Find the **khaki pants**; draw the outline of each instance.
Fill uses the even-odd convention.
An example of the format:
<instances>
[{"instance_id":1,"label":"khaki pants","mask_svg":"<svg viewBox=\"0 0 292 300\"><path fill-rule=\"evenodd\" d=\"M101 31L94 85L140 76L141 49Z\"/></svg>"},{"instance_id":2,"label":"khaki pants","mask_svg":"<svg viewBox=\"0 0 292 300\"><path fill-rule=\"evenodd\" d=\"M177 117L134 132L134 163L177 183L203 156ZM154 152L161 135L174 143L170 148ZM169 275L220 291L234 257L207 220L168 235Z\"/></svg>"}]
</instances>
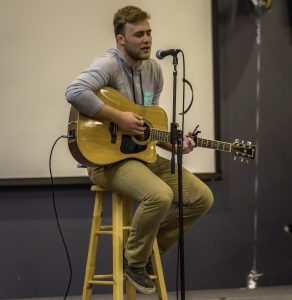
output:
<instances>
[{"instance_id":1,"label":"khaki pants","mask_svg":"<svg viewBox=\"0 0 292 300\"><path fill-rule=\"evenodd\" d=\"M163 254L177 242L179 237L179 213L178 202L179 198L178 191L177 169L174 175L170 173L170 161L160 156L155 164L146 164L140 161L133 159L125 160L112 165L96 168L88 168L89 176L93 183L104 187L109 190L118 192L122 197L126 197L134 200L139 203L133 218L132 228L129 237L125 253L129 265L136 267L141 267L145 265L151 253L153 243L156 237L158 242L160 252ZM208 211L213 202L213 196L208 186L194 175L185 169L183 169L183 201L184 231L188 230L192 224Z\"/></svg>"}]
</instances>

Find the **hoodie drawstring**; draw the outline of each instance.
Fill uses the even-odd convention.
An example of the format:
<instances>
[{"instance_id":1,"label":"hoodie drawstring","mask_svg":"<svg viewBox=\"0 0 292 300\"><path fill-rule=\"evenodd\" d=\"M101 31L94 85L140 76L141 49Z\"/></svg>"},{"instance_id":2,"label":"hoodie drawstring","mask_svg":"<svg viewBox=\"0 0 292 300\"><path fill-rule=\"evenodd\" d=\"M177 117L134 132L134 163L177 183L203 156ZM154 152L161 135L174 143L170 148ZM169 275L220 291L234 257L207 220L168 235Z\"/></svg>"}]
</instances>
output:
<instances>
[{"instance_id":1,"label":"hoodie drawstring","mask_svg":"<svg viewBox=\"0 0 292 300\"><path fill-rule=\"evenodd\" d=\"M132 66L131 70L132 74L132 86L133 94L134 102L137 104L135 89L134 78L134 70ZM144 106L144 95L142 83L142 77L141 72L139 69L139 74L140 84L142 99L142 103Z\"/></svg>"},{"instance_id":2,"label":"hoodie drawstring","mask_svg":"<svg viewBox=\"0 0 292 300\"><path fill-rule=\"evenodd\" d=\"M142 103L144 107L144 95L142 81L142 79L141 70L139 74L140 81L140 85L142 98Z\"/></svg>"}]
</instances>

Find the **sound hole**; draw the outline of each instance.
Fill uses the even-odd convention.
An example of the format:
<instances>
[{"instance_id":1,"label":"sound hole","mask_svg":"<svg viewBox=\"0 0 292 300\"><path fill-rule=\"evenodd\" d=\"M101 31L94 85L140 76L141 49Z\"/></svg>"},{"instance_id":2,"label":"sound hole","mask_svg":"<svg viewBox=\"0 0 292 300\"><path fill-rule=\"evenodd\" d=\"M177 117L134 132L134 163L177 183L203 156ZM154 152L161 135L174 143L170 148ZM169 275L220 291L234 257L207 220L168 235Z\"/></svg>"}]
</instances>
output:
<instances>
[{"instance_id":1,"label":"sound hole","mask_svg":"<svg viewBox=\"0 0 292 300\"><path fill-rule=\"evenodd\" d=\"M122 139L121 143L120 150L122 153L127 154L138 153L143 151L146 150L147 146L151 139L151 124L147 121L144 120L144 127L146 127L146 128L143 135L131 136L126 135L122 135Z\"/></svg>"},{"instance_id":2,"label":"sound hole","mask_svg":"<svg viewBox=\"0 0 292 300\"><path fill-rule=\"evenodd\" d=\"M151 139L151 132L150 123L148 121L144 120L144 127L146 127L145 131L144 131L143 135L139 135L135 136L132 137L135 143L139 145L145 145L149 143Z\"/></svg>"}]
</instances>

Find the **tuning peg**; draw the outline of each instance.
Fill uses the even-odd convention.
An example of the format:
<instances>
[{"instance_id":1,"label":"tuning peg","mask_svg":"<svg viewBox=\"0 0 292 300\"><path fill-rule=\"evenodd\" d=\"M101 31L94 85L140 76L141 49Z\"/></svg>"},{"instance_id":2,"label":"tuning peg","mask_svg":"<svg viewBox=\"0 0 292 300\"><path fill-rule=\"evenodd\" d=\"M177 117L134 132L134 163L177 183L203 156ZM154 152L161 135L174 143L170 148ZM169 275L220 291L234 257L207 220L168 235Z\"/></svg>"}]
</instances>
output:
<instances>
[{"instance_id":1,"label":"tuning peg","mask_svg":"<svg viewBox=\"0 0 292 300\"><path fill-rule=\"evenodd\" d=\"M235 139L235 143L239 143L239 139Z\"/></svg>"},{"instance_id":2,"label":"tuning peg","mask_svg":"<svg viewBox=\"0 0 292 300\"><path fill-rule=\"evenodd\" d=\"M244 158L241 158L240 161L243 162L244 160Z\"/></svg>"},{"instance_id":3,"label":"tuning peg","mask_svg":"<svg viewBox=\"0 0 292 300\"><path fill-rule=\"evenodd\" d=\"M234 162L237 158L235 155L233 159L234 159Z\"/></svg>"},{"instance_id":4,"label":"tuning peg","mask_svg":"<svg viewBox=\"0 0 292 300\"><path fill-rule=\"evenodd\" d=\"M195 133L199 127L199 125L197 125L194 130Z\"/></svg>"},{"instance_id":5,"label":"tuning peg","mask_svg":"<svg viewBox=\"0 0 292 300\"><path fill-rule=\"evenodd\" d=\"M242 140L241 143L244 144L244 140Z\"/></svg>"},{"instance_id":6,"label":"tuning peg","mask_svg":"<svg viewBox=\"0 0 292 300\"><path fill-rule=\"evenodd\" d=\"M252 144L251 141L247 141L247 144L250 145Z\"/></svg>"},{"instance_id":7,"label":"tuning peg","mask_svg":"<svg viewBox=\"0 0 292 300\"><path fill-rule=\"evenodd\" d=\"M192 134L194 137L197 137L199 133L200 135L201 131L198 130L199 125L197 125L194 130Z\"/></svg>"}]
</instances>

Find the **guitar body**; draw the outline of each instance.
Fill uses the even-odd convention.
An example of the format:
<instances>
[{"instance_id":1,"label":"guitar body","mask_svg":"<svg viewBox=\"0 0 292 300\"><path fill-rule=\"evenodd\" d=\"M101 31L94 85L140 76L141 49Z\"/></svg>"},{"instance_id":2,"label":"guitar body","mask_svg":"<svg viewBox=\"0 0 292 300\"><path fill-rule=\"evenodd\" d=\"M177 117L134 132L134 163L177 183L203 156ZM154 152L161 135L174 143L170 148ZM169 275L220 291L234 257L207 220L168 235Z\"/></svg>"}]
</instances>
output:
<instances>
[{"instance_id":1,"label":"guitar body","mask_svg":"<svg viewBox=\"0 0 292 300\"><path fill-rule=\"evenodd\" d=\"M140 141L138 144L130 137L124 134L116 124L106 121L100 121L96 119L88 117L81 113L72 107L70 112L68 128L68 133L69 137L68 142L69 149L73 157L80 163L85 166L89 166L106 165L130 158L135 158L150 163L156 162L157 154L155 148L157 141L142 137L137 137ZM164 110L157 106L144 106L135 104L115 90L109 87L106 87L99 90L96 94L104 103L123 112L130 111L142 116L148 127L166 131L168 126L167 116ZM130 149L127 147L130 143Z\"/></svg>"}]
</instances>

